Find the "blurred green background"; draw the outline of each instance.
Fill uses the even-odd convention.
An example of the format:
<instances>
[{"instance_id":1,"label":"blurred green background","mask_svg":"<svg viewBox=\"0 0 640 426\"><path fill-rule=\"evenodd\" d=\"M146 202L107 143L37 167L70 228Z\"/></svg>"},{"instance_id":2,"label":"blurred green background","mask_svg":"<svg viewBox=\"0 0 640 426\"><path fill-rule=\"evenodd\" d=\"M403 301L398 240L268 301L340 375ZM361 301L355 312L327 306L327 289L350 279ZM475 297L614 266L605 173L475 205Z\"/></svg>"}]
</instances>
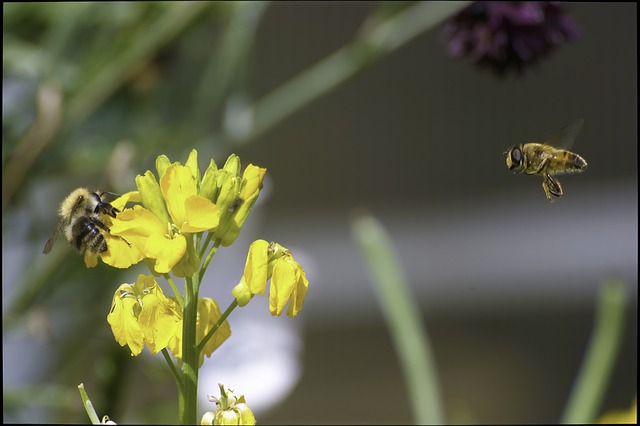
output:
<instances>
[{"instance_id":1,"label":"blurred green background","mask_svg":"<svg viewBox=\"0 0 640 426\"><path fill-rule=\"evenodd\" d=\"M175 386L163 362L149 357L132 358L113 339L105 319L114 289L122 282L133 282L141 270L117 272L102 265L87 271L76 253L62 243L46 258L40 252L56 221L57 204L75 187L88 186L119 193L134 189L134 176L152 168L157 154L167 154L172 161L185 161L189 150L197 147L202 168L213 157L220 166L230 153L268 169L264 193L237 243L215 259L209 272L213 282L200 293L228 303L231 289L241 275L248 246L256 238L272 239L292 249L309 274L310 289L299 321L267 317L239 310L229 319L242 359L220 351L204 363L257 373L228 385L246 396L260 423L407 423L413 421L398 361L361 257L350 235L350 220L357 209L369 210L387 226L430 335L441 380L445 417L451 423L551 423L559 420L592 330L598 286L606 276L618 276L628 284L632 298L622 346L602 410L628 407L637 389L637 6L633 3L572 3L565 6L583 34L577 42L564 44L522 76L498 76L465 60L451 60L441 35L444 20L466 5L462 3L364 2L117 2L113 3L3 3L3 401L5 422L85 422L76 386L83 381L100 414L108 414L117 422L171 422L177 411ZM538 177L514 176L505 168L503 150L516 143L543 140L580 116L586 123L573 149L585 157L590 167L584 175L561 178L566 195L552 206L545 199ZM245 316L290 337L264 342L267 347L281 345L290 362L251 369L254 358L266 359L260 349L248 351L236 326ZM261 402L248 383L274 389L281 378L280 390Z\"/></svg>"}]
</instances>

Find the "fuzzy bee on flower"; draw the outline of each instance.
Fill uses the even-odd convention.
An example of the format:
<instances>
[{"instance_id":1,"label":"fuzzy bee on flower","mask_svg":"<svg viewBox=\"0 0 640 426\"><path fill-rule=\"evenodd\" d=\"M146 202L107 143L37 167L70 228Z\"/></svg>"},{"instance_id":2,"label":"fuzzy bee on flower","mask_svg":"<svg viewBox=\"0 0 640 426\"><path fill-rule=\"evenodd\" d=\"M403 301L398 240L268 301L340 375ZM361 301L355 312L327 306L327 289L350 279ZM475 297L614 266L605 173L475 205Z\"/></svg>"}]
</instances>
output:
<instances>
[{"instance_id":1,"label":"fuzzy bee on flower","mask_svg":"<svg viewBox=\"0 0 640 426\"><path fill-rule=\"evenodd\" d=\"M114 218L120 211L107 202L102 201L103 193L92 191L86 188L78 188L65 198L60 206L59 213L61 218L44 246L43 253L48 254L61 233L63 233L71 245L77 249L83 255L87 252L94 254L104 253L108 250L107 239L111 234L109 228L105 223L103 217L108 216Z\"/></svg>"}]
</instances>

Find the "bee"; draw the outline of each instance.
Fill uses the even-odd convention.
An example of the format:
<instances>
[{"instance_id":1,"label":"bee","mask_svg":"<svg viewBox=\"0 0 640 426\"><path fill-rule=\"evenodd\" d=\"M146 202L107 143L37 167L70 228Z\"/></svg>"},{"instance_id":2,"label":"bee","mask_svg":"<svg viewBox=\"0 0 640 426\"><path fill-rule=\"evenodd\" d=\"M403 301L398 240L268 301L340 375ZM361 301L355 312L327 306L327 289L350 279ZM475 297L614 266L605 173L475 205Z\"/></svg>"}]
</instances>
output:
<instances>
[{"instance_id":1,"label":"bee","mask_svg":"<svg viewBox=\"0 0 640 426\"><path fill-rule=\"evenodd\" d=\"M56 240L62 231L69 242L73 246L83 255L88 252L96 255L108 251L106 235L110 235L110 231L103 219L103 215L115 218L120 211L110 204L101 200L104 193L94 192L86 188L78 188L65 198L59 207L59 214L61 218L44 246L43 253L48 254L51 250Z\"/></svg>"},{"instance_id":2,"label":"bee","mask_svg":"<svg viewBox=\"0 0 640 426\"><path fill-rule=\"evenodd\" d=\"M583 126L584 120L580 119L565 127L552 137L543 143L530 143L514 145L503 153L506 157L506 163L509 170L530 175L538 175L543 177L542 186L548 200L552 203L564 193L560 183L554 176L559 174L584 172L588 166L584 158L577 154L561 148L570 146Z\"/></svg>"}]
</instances>

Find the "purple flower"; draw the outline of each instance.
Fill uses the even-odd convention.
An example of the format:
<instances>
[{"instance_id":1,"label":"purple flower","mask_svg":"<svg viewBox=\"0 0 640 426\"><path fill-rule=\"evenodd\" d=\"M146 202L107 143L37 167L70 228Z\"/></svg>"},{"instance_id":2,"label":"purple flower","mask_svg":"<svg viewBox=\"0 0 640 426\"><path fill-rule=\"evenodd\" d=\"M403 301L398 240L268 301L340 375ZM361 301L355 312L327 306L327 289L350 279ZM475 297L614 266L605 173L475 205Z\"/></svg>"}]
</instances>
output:
<instances>
[{"instance_id":1,"label":"purple flower","mask_svg":"<svg viewBox=\"0 0 640 426\"><path fill-rule=\"evenodd\" d=\"M456 59L467 55L473 62L491 67L501 75L510 68L515 68L517 72L522 72L526 65L534 63L563 42L576 40L580 34L577 26L560 5L555 2L510 2L491 1L487 2L475 2L449 20L443 30L443 36L447 41L449 54Z\"/></svg>"}]
</instances>

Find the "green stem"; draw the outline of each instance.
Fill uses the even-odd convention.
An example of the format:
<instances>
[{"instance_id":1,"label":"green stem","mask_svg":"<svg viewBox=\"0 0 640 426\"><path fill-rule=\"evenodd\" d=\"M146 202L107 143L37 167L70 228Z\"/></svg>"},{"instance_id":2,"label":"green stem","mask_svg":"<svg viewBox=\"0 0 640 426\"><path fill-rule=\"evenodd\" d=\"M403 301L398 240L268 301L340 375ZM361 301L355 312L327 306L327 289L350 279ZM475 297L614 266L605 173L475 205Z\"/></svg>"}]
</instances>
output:
<instances>
[{"instance_id":1,"label":"green stem","mask_svg":"<svg viewBox=\"0 0 640 426\"><path fill-rule=\"evenodd\" d=\"M620 345L624 324L624 320L628 298L627 290L624 283L615 279L609 279L603 283L600 292L594 329L580 370L561 420L563 424L584 423L593 423L598 413L613 369Z\"/></svg>"},{"instance_id":2,"label":"green stem","mask_svg":"<svg viewBox=\"0 0 640 426\"><path fill-rule=\"evenodd\" d=\"M182 368L183 386L179 402L180 420L181 424L196 424L197 414L197 395L199 360L199 353L196 348L197 305L198 301L199 273L197 271L192 278L185 278L185 304L183 314L182 355Z\"/></svg>"},{"instance_id":3,"label":"green stem","mask_svg":"<svg viewBox=\"0 0 640 426\"><path fill-rule=\"evenodd\" d=\"M200 272L199 279L202 280L210 262L217 251L221 243L221 240L215 240L213 245L206 258L201 268Z\"/></svg>"},{"instance_id":4,"label":"green stem","mask_svg":"<svg viewBox=\"0 0 640 426\"><path fill-rule=\"evenodd\" d=\"M88 416L90 419L92 424L100 424L100 420L95 410L89 397L84 388L83 382L78 387L81 397L84 406Z\"/></svg>"},{"instance_id":5,"label":"green stem","mask_svg":"<svg viewBox=\"0 0 640 426\"><path fill-rule=\"evenodd\" d=\"M204 244L200 247L199 256L200 260L203 257L208 246L213 238L214 234L213 232L208 232Z\"/></svg>"},{"instance_id":6,"label":"green stem","mask_svg":"<svg viewBox=\"0 0 640 426\"><path fill-rule=\"evenodd\" d=\"M230 134L224 136L238 144L243 144L254 140L308 104L326 94L340 85L375 61L396 50L420 34L436 26L449 16L468 6L471 2L461 1L459 2L418 2L387 19L381 19L376 15L366 21L363 29L354 41L336 51L275 89L254 104L252 114L255 118L251 128L241 137L232 138Z\"/></svg>"},{"instance_id":7,"label":"green stem","mask_svg":"<svg viewBox=\"0 0 640 426\"><path fill-rule=\"evenodd\" d=\"M233 301L221 316L216 323L212 328L197 346L196 349L198 353L200 353L208 341L227 318L230 314L238 305L237 301L234 299Z\"/></svg>"},{"instance_id":8,"label":"green stem","mask_svg":"<svg viewBox=\"0 0 640 426\"><path fill-rule=\"evenodd\" d=\"M170 286L182 310L184 310L184 300L182 296L177 287L168 273L162 274Z\"/></svg>"},{"instance_id":9,"label":"green stem","mask_svg":"<svg viewBox=\"0 0 640 426\"><path fill-rule=\"evenodd\" d=\"M178 385L179 391L181 394L183 391L183 380L171 357L171 356L166 348L163 348L161 351L168 365L170 370L174 376Z\"/></svg>"},{"instance_id":10,"label":"green stem","mask_svg":"<svg viewBox=\"0 0 640 426\"><path fill-rule=\"evenodd\" d=\"M418 308L410 293L408 284L392 247L391 241L380 223L369 215L355 219L351 228L369 270L398 355L409 391L409 395L417 424L442 424L443 420L441 400L437 370L431 345Z\"/></svg>"}]
</instances>

